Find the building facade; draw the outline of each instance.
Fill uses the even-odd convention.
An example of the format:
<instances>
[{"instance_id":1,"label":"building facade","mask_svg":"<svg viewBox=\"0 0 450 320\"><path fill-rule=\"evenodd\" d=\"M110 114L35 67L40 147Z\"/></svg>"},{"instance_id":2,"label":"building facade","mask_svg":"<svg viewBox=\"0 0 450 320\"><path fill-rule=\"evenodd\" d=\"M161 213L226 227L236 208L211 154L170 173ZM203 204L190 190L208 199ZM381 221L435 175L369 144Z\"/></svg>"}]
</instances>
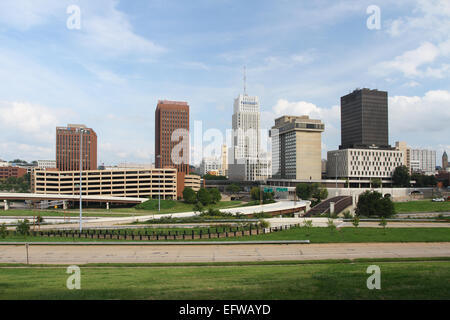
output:
<instances>
[{"instance_id":1,"label":"building facade","mask_svg":"<svg viewBox=\"0 0 450 320\"><path fill-rule=\"evenodd\" d=\"M403 165L407 167L410 173L411 173L411 148L409 148L406 142L396 142L396 144L395 148L403 153Z\"/></svg>"},{"instance_id":2,"label":"building facade","mask_svg":"<svg viewBox=\"0 0 450 320\"><path fill-rule=\"evenodd\" d=\"M163 169L146 169L98 170L82 171L82 195L99 195L119 197L158 198L159 194L162 199L176 199L177 195L177 172L175 168L167 168ZM50 194L73 195L79 194L79 187L80 171L54 171L42 170L36 169L32 176L32 192L39 194Z\"/></svg>"},{"instance_id":3,"label":"building facade","mask_svg":"<svg viewBox=\"0 0 450 320\"><path fill-rule=\"evenodd\" d=\"M252 181L264 180L271 176L271 160L266 158L261 157L260 149L261 141L260 116L260 107L259 98L255 96L250 96L246 94L241 94L235 99L232 120L232 130L233 128L232 145L230 155L231 160L228 165L228 177L233 180Z\"/></svg>"},{"instance_id":4,"label":"building facade","mask_svg":"<svg viewBox=\"0 0 450 320\"><path fill-rule=\"evenodd\" d=\"M189 165L189 154L190 150L189 137L189 106L187 102L160 100L155 111L155 164L157 168L177 168L178 171L187 174L190 172Z\"/></svg>"},{"instance_id":5,"label":"building facade","mask_svg":"<svg viewBox=\"0 0 450 320\"><path fill-rule=\"evenodd\" d=\"M372 147L389 148L388 117L388 93L384 91L372 90L365 88L363 89L358 89L347 95L341 97L341 144L340 149L367 147Z\"/></svg>"},{"instance_id":6,"label":"building facade","mask_svg":"<svg viewBox=\"0 0 450 320\"><path fill-rule=\"evenodd\" d=\"M224 176L228 176L228 149L227 145L222 145L221 156L222 166L221 170L220 175Z\"/></svg>"},{"instance_id":7,"label":"building facade","mask_svg":"<svg viewBox=\"0 0 450 320\"><path fill-rule=\"evenodd\" d=\"M82 170L97 170L97 135L94 130L83 125L78 125L70 124L66 127L56 127L56 169L63 171L67 171L80 170L80 148L81 134L82 136Z\"/></svg>"},{"instance_id":8,"label":"building facade","mask_svg":"<svg viewBox=\"0 0 450 320\"><path fill-rule=\"evenodd\" d=\"M436 170L436 150L416 149L411 149L411 166L413 172L420 172L429 175L435 174Z\"/></svg>"},{"instance_id":9,"label":"building facade","mask_svg":"<svg viewBox=\"0 0 450 320\"><path fill-rule=\"evenodd\" d=\"M222 171L222 160L221 158L207 157L202 159L202 161L200 165L200 173L202 176L209 173L215 175L221 175Z\"/></svg>"},{"instance_id":10,"label":"building facade","mask_svg":"<svg viewBox=\"0 0 450 320\"><path fill-rule=\"evenodd\" d=\"M322 173L321 146L321 134L325 128L323 123L319 120L309 119L309 116L284 116L275 120L275 125L271 130L270 134L272 139L272 177L280 179L294 179L298 180L311 179L321 179Z\"/></svg>"},{"instance_id":11,"label":"building facade","mask_svg":"<svg viewBox=\"0 0 450 320\"><path fill-rule=\"evenodd\" d=\"M448 160L448 156L445 150L442 157L442 168L443 170L447 170L448 167L449 169Z\"/></svg>"},{"instance_id":12,"label":"building facade","mask_svg":"<svg viewBox=\"0 0 450 320\"><path fill-rule=\"evenodd\" d=\"M0 180L4 180L12 177L15 178L20 178L26 175L27 173L27 169L13 166L4 166L0 167Z\"/></svg>"},{"instance_id":13,"label":"building facade","mask_svg":"<svg viewBox=\"0 0 450 320\"><path fill-rule=\"evenodd\" d=\"M38 160L37 163L39 164L36 166L40 169L52 169L56 168L56 160Z\"/></svg>"},{"instance_id":14,"label":"building facade","mask_svg":"<svg viewBox=\"0 0 450 320\"><path fill-rule=\"evenodd\" d=\"M403 152L398 150L374 149L365 148L365 149L360 148L358 149L349 149L329 151L327 155L327 174L328 178L348 179L352 181L367 180L374 178L385 179L390 180L396 167L403 165Z\"/></svg>"}]
</instances>

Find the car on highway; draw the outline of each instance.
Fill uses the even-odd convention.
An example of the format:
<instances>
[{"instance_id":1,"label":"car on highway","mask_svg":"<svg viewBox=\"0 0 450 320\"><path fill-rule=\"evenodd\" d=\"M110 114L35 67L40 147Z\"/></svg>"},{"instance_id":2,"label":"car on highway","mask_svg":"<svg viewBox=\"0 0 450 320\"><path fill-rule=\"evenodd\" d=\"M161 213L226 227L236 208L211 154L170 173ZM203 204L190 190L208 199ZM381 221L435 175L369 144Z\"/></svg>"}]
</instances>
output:
<instances>
[{"instance_id":1,"label":"car on highway","mask_svg":"<svg viewBox=\"0 0 450 320\"><path fill-rule=\"evenodd\" d=\"M445 202L445 199L443 198L435 198L431 200L434 202Z\"/></svg>"}]
</instances>

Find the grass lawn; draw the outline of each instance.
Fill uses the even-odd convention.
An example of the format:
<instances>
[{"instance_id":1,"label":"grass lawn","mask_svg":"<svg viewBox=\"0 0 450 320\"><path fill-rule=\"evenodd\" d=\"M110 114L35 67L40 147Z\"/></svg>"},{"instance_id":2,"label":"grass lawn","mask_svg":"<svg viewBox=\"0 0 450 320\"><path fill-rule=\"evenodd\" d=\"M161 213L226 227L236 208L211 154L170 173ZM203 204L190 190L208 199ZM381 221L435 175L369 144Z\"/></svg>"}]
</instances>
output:
<instances>
[{"instance_id":1,"label":"grass lawn","mask_svg":"<svg viewBox=\"0 0 450 320\"><path fill-rule=\"evenodd\" d=\"M406 213L427 212L450 212L450 201L442 202L433 202L430 200L426 200L422 201L398 202L394 203L395 208L397 213Z\"/></svg>"},{"instance_id":2,"label":"grass lawn","mask_svg":"<svg viewBox=\"0 0 450 320\"><path fill-rule=\"evenodd\" d=\"M158 210L140 210L133 207L131 208L112 208L109 212L105 209L94 208L90 209L83 209L83 215L87 217L108 217L112 216L117 217L127 217L132 216L158 214ZM68 216L79 216L79 212L78 209L70 209L65 212L61 210L35 210L14 209L7 211L0 211L0 217L13 216L32 216L36 215L61 217L65 215ZM193 205L178 201L173 201L174 205L166 207L166 208L162 205L160 213L163 214L171 213L188 212L193 211ZM208 206L217 209L222 209L241 206L242 201L222 201L217 204Z\"/></svg>"},{"instance_id":3,"label":"grass lawn","mask_svg":"<svg viewBox=\"0 0 450 320\"><path fill-rule=\"evenodd\" d=\"M326 228L313 227L315 228L295 228L288 230L252 236L245 236L216 239L188 240L185 241L228 241L283 240L309 240L313 243L350 243L373 242L450 242L450 228L388 228L384 230L380 228L358 228L348 227L337 230L330 230ZM35 242L84 241L132 241L130 240L105 240L77 238L51 237L32 237L14 236L10 235L4 239L0 238L0 242ZM149 229L149 231L155 231L160 229ZM169 229L173 231L177 229ZM185 229L178 229L181 231Z\"/></svg>"},{"instance_id":4,"label":"grass lawn","mask_svg":"<svg viewBox=\"0 0 450 320\"><path fill-rule=\"evenodd\" d=\"M66 285L68 275L65 267L42 268L38 267L12 268L2 268L0 274L0 299L174 299L217 300L223 299L236 300L255 299L259 300L294 299L450 299L448 280L450 276L450 261L435 261L357 262L349 263L335 262L311 264L261 265L184 267L129 267L125 266L110 268L99 267L95 268L81 267L81 290L67 290ZM368 265L378 265L381 270L381 290L369 290L365 285L369 276L366 272Z\"/></svg>"}]
</instances>

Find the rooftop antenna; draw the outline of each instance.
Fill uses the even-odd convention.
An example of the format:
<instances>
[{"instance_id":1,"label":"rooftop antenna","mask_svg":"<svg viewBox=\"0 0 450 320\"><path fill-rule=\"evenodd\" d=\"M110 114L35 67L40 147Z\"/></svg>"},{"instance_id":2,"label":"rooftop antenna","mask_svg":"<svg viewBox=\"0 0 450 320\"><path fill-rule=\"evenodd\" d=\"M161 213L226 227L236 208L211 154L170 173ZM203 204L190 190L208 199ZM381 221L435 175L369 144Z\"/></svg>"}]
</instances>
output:
<instances>
[{"instance_id":1,"label":"rooftop antenna","mask_svg":"<svg viewBox=\"0 0 450 320\"><path fill-rule=\"evenodd\" d=\"M244 64L244 79L243 77L244 83L244 95L247 95L246 90L246 67Z\"/></svg>"}]
</instances>

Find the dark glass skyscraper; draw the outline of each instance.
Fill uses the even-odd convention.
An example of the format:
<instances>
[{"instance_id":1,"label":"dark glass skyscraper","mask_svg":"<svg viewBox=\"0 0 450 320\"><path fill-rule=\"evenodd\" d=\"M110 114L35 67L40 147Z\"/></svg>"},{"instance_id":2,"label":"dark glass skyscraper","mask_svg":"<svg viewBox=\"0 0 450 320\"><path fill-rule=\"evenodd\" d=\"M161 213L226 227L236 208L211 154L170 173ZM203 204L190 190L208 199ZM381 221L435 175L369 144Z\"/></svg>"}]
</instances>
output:
<instances>
[{"instance_id":1,"label":"dark glass skyscraper","mask_svg":"<svg viewBox=\"0 0 450 320\"><path fill-rule=\"evenodd\" d=\"M341 144L340 149L373 147L386 148L390 148L388 132L388 93L384 91L372 90L366 88L356 90L349 94L341 97Z\"/></svg>"}]
</instances>

